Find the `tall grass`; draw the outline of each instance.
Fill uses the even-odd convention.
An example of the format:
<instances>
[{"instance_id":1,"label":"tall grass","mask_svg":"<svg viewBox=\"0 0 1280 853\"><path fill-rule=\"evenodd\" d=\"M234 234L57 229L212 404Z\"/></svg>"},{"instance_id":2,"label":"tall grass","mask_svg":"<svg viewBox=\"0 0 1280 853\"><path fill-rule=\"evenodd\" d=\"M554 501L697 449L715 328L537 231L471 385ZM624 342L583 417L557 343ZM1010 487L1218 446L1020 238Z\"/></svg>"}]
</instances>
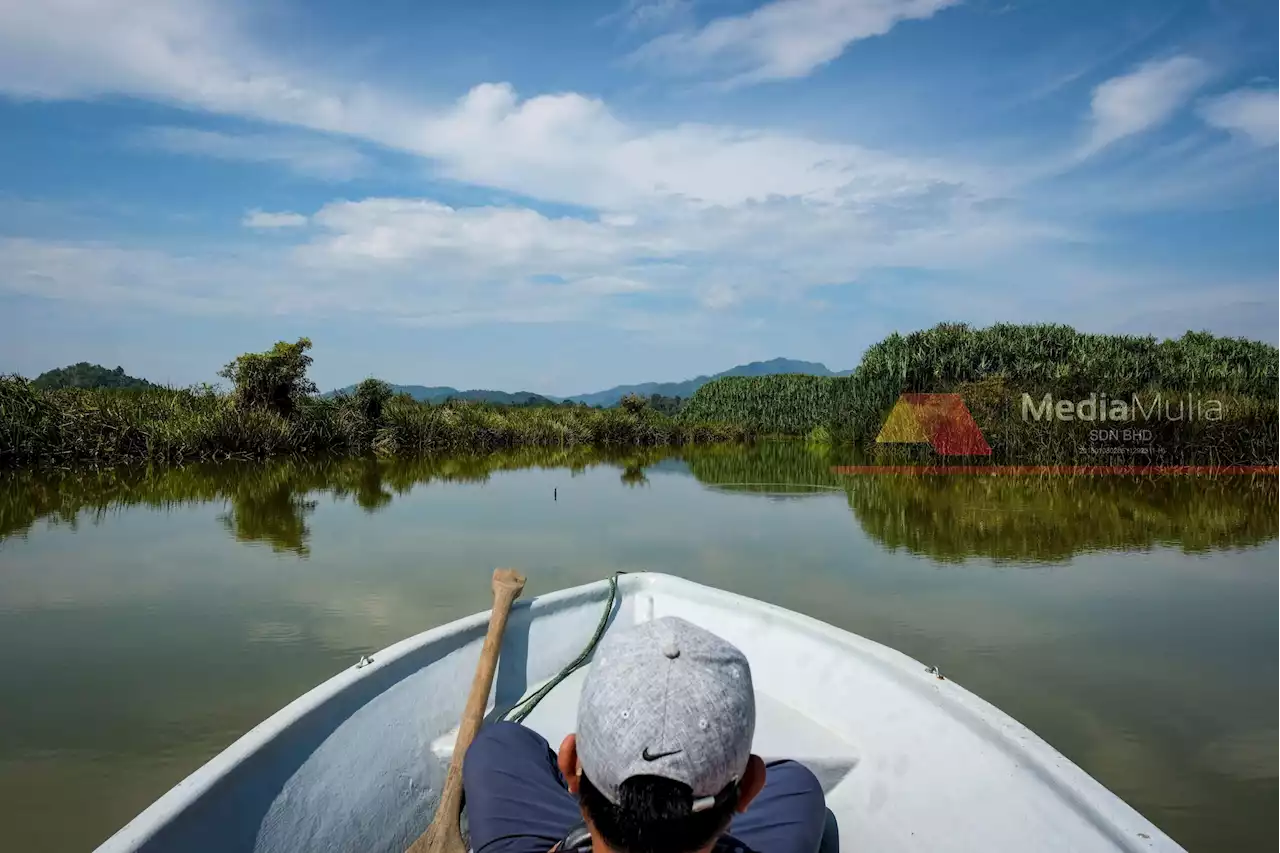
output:
<instances>
[{"instance_id":1,"label":"tall grass","mask_svg":"<svg viewBox=\"0 0 1280 853\"><path fill-rule=\"evenodd\" d=\"M1261 342L1189 332L1179 338L1160 341L1150 336L1086 334L1060 324L1013 325L1001 323L977 330L962 324L944 324L903 336L896 333L868 349L854 375L864 394L880 387L927 391L945 385L1000 376L1013 384L1054 387L1066 396L1105 391L1113 396L1124 396L1150 388L1175 388L1185 391L1227 392L1253 396L1274 396L1280 371L1277 348Z\"/></svg>"},{"instance_id":2,"label":"tall grass","mask_svg":"<svg viewBox=\"0 0 1280 853\"><path fill-rule=\"evenodd\" d=\"M755 377L727 377L715 380L701 387L687 402L681 413L681 418L692 420L720 420L735 423L760 434L779 435L805 435L829 420L832 404L833 379L823 377L787 374Z\"/></svg>"},{"instance_id":3,"label":"tall grass","mask_svg":"<svg viewBox=\"0 0 1280 853\"><path fill-rule=\"evenodd\" d=\"M425 404L403 396L374 401L356 396L302 399L287 416L267 408L244 405L234 397L210 391L162 389L107 391L72 389L43 392L19 377L0 378L0 467L45 464L152 462L265 458L278 455L324 453L402 455L429 453L483 453L515 447L635 447L747 439L750 434L739 425L674 419L652 410L499 407L473 403Z\"/></svg>"},{"instance_id":4,"label":"tall grass","mask_svg":"<svg viewBox=\"0 0 1280 853\"><path fill-rule=\"evenodd\" d=\"M1258 342L1194 333L1163 342L1151 337L1083 334L1063 325L995 325L981 330L951 323L903 336L895 334L869 348L852 376L831 378L791 375L756 378L725 377L702 386L686 404L684 417L738 423L763 435L804 436L823 428L834 439L869 446L900 394L912 392L959 392L995 450L1009 456L1060 458L1071 456L1081 447L1080 424L1065 428L1059 423L1026 423L1018 407L1022 393L1074 400L1101 393L1113 399L1152 398L1159 392L1166 399L1192 394L1223 401L1222 420L1151 423L1157 444L1181 460L1215 462L1275 461L1277 442L1277 389L1280 355L1275 347Z\"/></svg>"}]
</instances>

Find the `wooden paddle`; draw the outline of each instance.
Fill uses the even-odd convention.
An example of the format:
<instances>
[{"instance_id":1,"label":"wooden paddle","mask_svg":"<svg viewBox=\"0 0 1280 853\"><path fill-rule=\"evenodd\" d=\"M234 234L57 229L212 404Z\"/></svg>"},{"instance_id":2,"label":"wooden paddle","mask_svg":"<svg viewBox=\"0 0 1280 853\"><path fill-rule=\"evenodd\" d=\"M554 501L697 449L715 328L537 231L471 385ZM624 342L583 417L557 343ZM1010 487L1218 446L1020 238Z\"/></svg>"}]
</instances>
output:
<instances>
[{"instance_id":1,"label":"wooden paddle","mask_svg":"<svg viewBox=\"0 0 1280 853\"><path fill-rule=\"evenodd\" d=\"M460 819L462 792L462 767L465 754L481 725L494 677L503 635L511 606L524 589L525 577L512 569L498 568L492 576L493 606L488 627L467 702L464 711L437 809L429 827L408 849L408 853L467 853L461 834Z\"/></svg>"}]
</instances>

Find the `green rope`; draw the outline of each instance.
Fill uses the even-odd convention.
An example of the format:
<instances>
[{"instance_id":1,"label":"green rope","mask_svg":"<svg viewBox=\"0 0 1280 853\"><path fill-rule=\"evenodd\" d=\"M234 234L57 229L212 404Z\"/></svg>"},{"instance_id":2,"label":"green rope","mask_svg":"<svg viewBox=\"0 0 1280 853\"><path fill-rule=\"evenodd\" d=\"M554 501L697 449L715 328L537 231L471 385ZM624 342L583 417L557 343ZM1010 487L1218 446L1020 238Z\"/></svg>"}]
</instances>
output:
<instances>
[{"instance_id":1,"label":"green rope","mask_svg":"<svg viewBox=\"0 0 1280 853\"><path fill-rule=\"evenodd\" d=\"M566 678L585 664L596 648L603 636L617 596L618 582L618 573L609 578L609 594L607 603L592 637L582 652L553 678L532 694L522 699L503 716L504 720L520 723L525 720L541 700L545 697Z\"/></svg>"}]
</instances>

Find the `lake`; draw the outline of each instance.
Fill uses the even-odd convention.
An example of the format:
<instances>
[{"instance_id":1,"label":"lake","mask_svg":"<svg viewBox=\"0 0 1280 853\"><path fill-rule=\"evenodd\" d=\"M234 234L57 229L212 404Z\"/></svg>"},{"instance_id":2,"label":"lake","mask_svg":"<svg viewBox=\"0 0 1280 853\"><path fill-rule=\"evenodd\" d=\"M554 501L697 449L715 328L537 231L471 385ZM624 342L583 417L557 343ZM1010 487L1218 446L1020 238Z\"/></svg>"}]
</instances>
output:
<instances>
[{"instance_id":1,"label":"lake","mask_svg":"<svg viewBox=\"0 0 1280 853\"><path fill-rule=\"evenodd\" d=\"M1192 851L1276 850L1278 510L1275 476L1204 478L835 476L830 467L849 460L791 443L685 452L649 451L611 458L584 450L406 461L326 460L0 475L0 817L6 850L83 852L106 838L167 789L288 701L369 653L415 633L489 607L489 575L499 565L527 573L529 595L639 569L673 573L797 610L899 649L940 671L1020 720Z\"/></svg>"}]
</instances>

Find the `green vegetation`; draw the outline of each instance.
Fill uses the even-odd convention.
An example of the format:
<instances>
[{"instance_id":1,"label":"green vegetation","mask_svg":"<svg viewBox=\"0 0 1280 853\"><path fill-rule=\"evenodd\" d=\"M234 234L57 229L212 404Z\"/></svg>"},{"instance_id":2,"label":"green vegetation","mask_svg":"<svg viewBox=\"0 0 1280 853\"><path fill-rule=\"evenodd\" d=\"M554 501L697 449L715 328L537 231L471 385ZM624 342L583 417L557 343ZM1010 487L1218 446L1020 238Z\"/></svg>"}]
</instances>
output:
<instances>
[{"instance_id":1,"label":"green vegetation","mask_svg":"<svg viewBox=\"0 0 1280 853\"><path fill-rule=\"evenodd\" d=\"M147 381L126 375L122 367L118 366L113 370L98 365L81 362L74 365L47 371L31 382L37 389L48 390L69 388L90 389L141 389L158 387Z\"/></svg>"},{"instance_id":2,"label":"green vegetation","mask_svg":"<svg viewBox=\"0 0 1280 853\"><path fill-rule=\"evenodd\" d=\"M605 447L652 446L748 439L748 432L732 425L674 419L644 404L605 410L574 405L549 407L508 407L462 402L435 405L418 402L376 379L365 380L351 393L319 398L308 376L310 341L304 338L294 343L280 343L267 353L240 355L221 372L235 387L226 395L209 388L183 390L154 388L135 391L41 390L18 377L0 378L0 468L32 464L152 462L263 458L284 454L417 455L427 453L483 453L520 446L567 447L586 445Z\"/></svg>"},{"instance_id":3,"label":"green vegetation","mask_svg":"<svg viewBox=\"0 0 1280 853\"><path fill-rule=\"evenodd\" d=\"M715 380L701 387L689 400L682 411L682 417L698 420L709 416L745 425L762 434L788 436L803 436L818 426L828 425L831 415L831 396L834 383L847 381L843 379L795 374L782 374L756 377L728 377Z\"/></svg>"},{"instance_id":4,"label":"green vegetation","mask_svg":"<svg viewBox=\"0 0 1280 853\"><path fill-rule=\"evenodd\" d=\"M515 398L513 402L497 404L520 407L537 407L588 408L587 404L571 400L555 401L539 395L531 394L521 401L518 395L511 395ZM459 399L467 399L452 397L445 401L455 401Z\"/></svg>"},{"instance_id":5,"label":"green vegetation","mask_svg":"<svg viewBox=\"0 0 1280 853\"><path fill-rule=\"evenodd\" d=\"M654 446L735 440L761 435L801 438L813 448L849 443L884 459L936 459L928 445L874 445L874 439L891 407L903 392L959 392L999 461L1107 464L1275 464L1277 456L1277 389L1280 355L1268 344L1191 332L1176 340L1084 334L1060 325L970 327L946 324L904 336L895 334L871 347L851 376L787 374L722 377L701 386L691 398L626 393L615 408L600 409L532 396L511 405L453 400L431 405L374 378L332 395L319 396L307 375L311 362L308 338L236 358L219 374L233 384L229 394L202 389L45 387L14 377L0 379L0 466L51 463L196 460L322 453L401 455L490 451L521 446ZM1110 398L1175 404L1192 394L1220 401L1220 416L1125 423L1152 430L1145 444L1160 456L1097 456L1096 422L1027 419L1020 404L1025 396L1073 401L1104 393ZM118 370L107 374L133 383Z\"/></svg>"},{"instance_id":6,"label":"green vegetation","mask_svg":"<svg viewBox=\"0 0 1280 853\"><path fill-rule=\"evenodd\" d=\"M1156 432L1151 442L1169 456L1162 461L1274 462L1276 458L1277 388L1280 355L1275 347L1263 343L1190 332L1178 339L1162 341L1147 337L1084 334L1062 325L997 325L983 329L946 324L904 336L895 334L870 348L851 376L831 378L797 375L718 379L701 387L682 409L682 416L695 420L730 421L759 434L800 437L822 427L834 438L869 449L892 405L902 393L960 392L998 458L1035 460L1062 459L1078 455L1095 423L1029 422L1021 415L1021 395L1077 400L1099 393L1114 399L1175 402L1190 394L1222 401L1221 419L1154 420L1140 425ZM898 447L886 452L909 456L917 450Z\"/></svg>"},{"instance_id":7,"label":"green vegetation","mask_svg":"<svg viewBox=\"0 0 1280 853\"><path fill-rule=\"evenodd\" d=\"M647 404L650 408L661 413L674 416L680 413L686 400L680 396L666 396L654 393L650 395L648 399Z\"/></svg>"},{"instance_id":8,"label":"green vegetation","mask_svg":"<svg viewBox=\"0 0 1280 853\"><path fill-rule=\"evenodd\" d=\"M316 385L307 378L307 371L313 360L307 353L313 344L305 336L295 343L279 342L267 353L241 355L226 365L218 375L233 382L232 403L237 409L270 411L288 419L312 395L318 392Z\"/></svg>"},{"instance_id":9,"label":"green vegetation","mask_svg":"<svg viewBox=\"0 0 1280 853\"><path fill-rule=\"evenodd\" d=\"M1022 325L1002 324L975 330L963 324L940 324L934 328L904 336L895 334L870 348L854 374L866 385L879 382L923 390L936 383L972 382L999 375L1018 385L1053 387L1064 395L1079 396L1104 389L1115 397L1153 388L1175 388L1186 391L1228 392L1259 397L1276 395L1279 356L1275 347L1259 342L1188 332L1180 338L1161 341L1149 336L1085 334L1059 324Z\"/></svg>"},{"instance_id":10,"label":"green vegetation","mask_svg":"<svg viewBox=\"0 0 1280 853\"><path fill-rule=\"evenodd\" d=\"M824 426L819 425L810 431L805 440L807 445L817 448L824 448L829 446L833 443L833 439L828 429Z\"/></svg>"}]
</instances>

